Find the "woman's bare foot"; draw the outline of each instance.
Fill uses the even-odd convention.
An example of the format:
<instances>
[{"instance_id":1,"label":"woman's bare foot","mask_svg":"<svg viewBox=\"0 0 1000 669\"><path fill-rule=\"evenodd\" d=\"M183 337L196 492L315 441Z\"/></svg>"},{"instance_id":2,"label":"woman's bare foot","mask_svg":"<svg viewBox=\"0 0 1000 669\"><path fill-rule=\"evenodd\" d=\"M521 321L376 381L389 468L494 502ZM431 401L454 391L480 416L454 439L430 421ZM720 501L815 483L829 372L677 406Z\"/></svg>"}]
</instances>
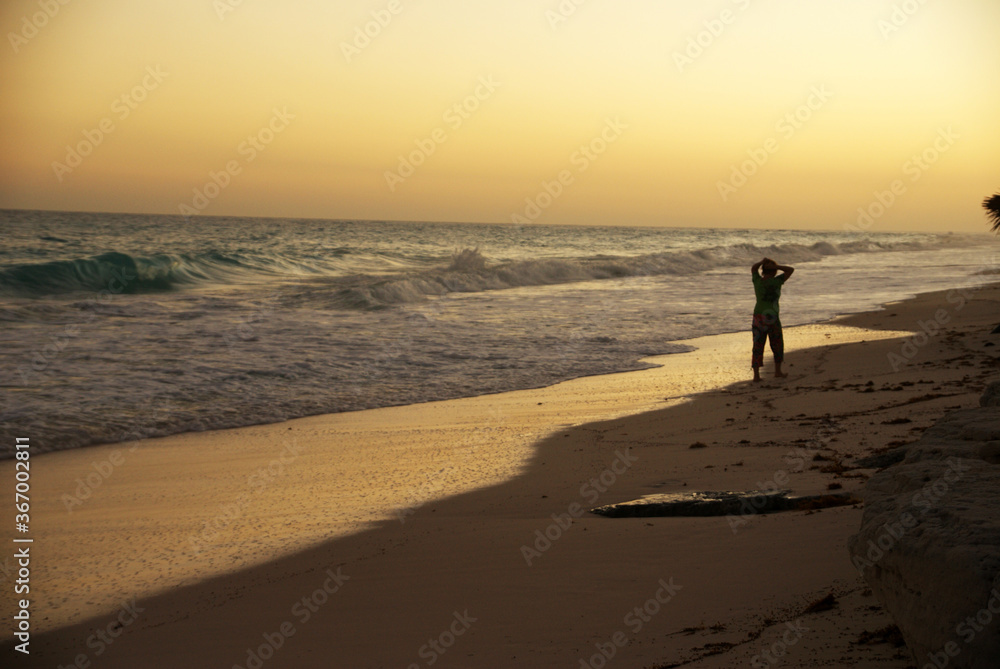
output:
<instances>
[{"instance_id":1,"label":"woman's bare foot","mask_svg":"<svg viewBox=\"0 0 1000 669\"><path fill-rule=\"evenodd\" d=\"M776 371L774 375L775 378L785 378L789 375L787 373Z\"/></svg>"}]
</instances>

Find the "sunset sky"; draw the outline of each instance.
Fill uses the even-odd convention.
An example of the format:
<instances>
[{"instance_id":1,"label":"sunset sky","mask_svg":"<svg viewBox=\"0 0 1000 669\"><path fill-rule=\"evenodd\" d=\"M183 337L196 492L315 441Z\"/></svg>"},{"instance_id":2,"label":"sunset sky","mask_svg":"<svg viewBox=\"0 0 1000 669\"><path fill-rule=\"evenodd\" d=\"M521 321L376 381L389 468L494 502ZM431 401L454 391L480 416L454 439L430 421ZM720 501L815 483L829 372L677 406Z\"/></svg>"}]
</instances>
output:
<instances>
[{"instance_id":1,"label":"sunset sky","mask_svg":"<svg viewBox=\"0 0 1000 669\"><path fill-rule=\"evenodd\" d=\"M990 0L347 0L4 0L0 14L5 43L0 51L0 208L364 219L553 223L842 229L859 221L859 207L872 215L860 226L873 232L911 230L982 232L988 228L979 202L1000 187L1000 3Z\"/></svg>"}]
</instances>

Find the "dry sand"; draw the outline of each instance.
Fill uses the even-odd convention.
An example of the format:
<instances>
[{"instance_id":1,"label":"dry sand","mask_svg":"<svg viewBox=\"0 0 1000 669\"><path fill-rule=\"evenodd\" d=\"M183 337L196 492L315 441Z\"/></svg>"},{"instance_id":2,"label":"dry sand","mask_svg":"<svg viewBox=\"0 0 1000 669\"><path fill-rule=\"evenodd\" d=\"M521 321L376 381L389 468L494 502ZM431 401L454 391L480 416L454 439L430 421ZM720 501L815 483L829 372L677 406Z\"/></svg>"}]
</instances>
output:
<instances>
[{"instance_id":1,"label":"dry sand","mask_svg":"<svg viewBox=\"0 0 1000 669\"><path fill-rule=\"evenodd\" d=\"M606 666L663 667L776 666L909 666L896 647L856 643L860 635L890 624L850 564L845 540L860 524L860 507L746 517L735 525L725 518L606 519L583 513L564 529L575 510L660 492L751 489L779 484L801 494L823 492L833 483L849 491L862 487L866 472L839 469L874 448L911 440L949 408L974 406L987 378L996 375L999 337L986 335L998 319L1000 288L992 286L970 292L960 309L959 294L933 293L872 313L786 331L789 379L748 382L748 333L691 340L697 352L650 359L664 366L639 372L584 378L537 390L296 420L276 425L188 435L39 456L33 463L32 657L24 666L70 666L78 656L95 667L247 667L249 649L259 649L265 667L409 667L602 666L599 647L615 653ZM904 348L903 334L939 312L949 317L942 333ZM839 604L824 613L804 614L805 606L833 591ZM764 651L781 649L787 640L789 653L770 664ZM136 620L116 607L135 596ZM67 510L68 498L90 488L92 494ZM912 357L894 371L888 354ZM11 481L13 464L4 462L1 476Z\"/></svg>"}]
</instances>

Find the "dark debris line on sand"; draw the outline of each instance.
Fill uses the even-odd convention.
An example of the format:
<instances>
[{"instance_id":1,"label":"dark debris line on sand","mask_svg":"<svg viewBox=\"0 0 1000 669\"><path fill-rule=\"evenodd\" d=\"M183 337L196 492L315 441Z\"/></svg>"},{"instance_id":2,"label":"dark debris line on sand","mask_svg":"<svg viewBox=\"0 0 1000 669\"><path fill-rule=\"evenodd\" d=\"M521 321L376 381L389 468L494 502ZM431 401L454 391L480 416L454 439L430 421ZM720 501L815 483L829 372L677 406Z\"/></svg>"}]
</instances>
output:
<instances>
[{"instance_id":1,"label":"dark debris line on sand","mask_svg":"<svg viewBox=\"0 0 1000 669\"><path fill-rule=\"evenodd\" d=\"M648 495L635 500L593 508L592 513L611 518L634 517L696 517L737 515L745 512L748 507L756 513L766 513L786 511L807 511L822 508L859 504L862 500L851 493L835 493L820 495L790 497L788 489L770 492L753 490L744 492L697 492Z\"/></svg>"}]
</instances>

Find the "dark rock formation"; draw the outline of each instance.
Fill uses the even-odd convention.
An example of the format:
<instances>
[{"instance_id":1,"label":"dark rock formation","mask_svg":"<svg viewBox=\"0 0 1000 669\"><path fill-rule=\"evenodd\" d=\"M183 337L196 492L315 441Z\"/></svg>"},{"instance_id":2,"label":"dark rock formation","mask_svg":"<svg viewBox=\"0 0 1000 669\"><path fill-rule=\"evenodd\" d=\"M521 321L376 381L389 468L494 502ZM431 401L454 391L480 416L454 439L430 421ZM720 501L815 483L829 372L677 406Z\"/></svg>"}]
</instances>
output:
<instances>
[{"instance_id":1,"label":"dark rock formation","mask_svg":"<svg viewBox=\"0 0 1000 669\"><path fill-rule=\"evenodd\" d=\"M990 669L1000 668L1000 406L984 404L983 408L950 413L925 432L921 439L907 447L904 459L871 477L864 490L865 506L861 529L850 541L852 560L896 622L918 666Z\"/></svg>"},{"instance_id":2,"label":"dark rock formation","mask_svg":"<svg viewBox=\"0 0 1000 669\"><path fill-rule=\"evenodd\" d=\"M851 469L882 469L903 461L906 455L907 447L899 447L893 449L854 460Z\"/></svg>"},{"instance_id":3,"label":"dark rock formation","mask_svg":"<svg viewBox=\"0 0 1000 669\"><path fill-rule=\"evenodd\" d=\"M996 382L989 385L980 399L980 405L984 407L991 406L1000 406L1000 382Z\"/></svg>"}]
</instances>

